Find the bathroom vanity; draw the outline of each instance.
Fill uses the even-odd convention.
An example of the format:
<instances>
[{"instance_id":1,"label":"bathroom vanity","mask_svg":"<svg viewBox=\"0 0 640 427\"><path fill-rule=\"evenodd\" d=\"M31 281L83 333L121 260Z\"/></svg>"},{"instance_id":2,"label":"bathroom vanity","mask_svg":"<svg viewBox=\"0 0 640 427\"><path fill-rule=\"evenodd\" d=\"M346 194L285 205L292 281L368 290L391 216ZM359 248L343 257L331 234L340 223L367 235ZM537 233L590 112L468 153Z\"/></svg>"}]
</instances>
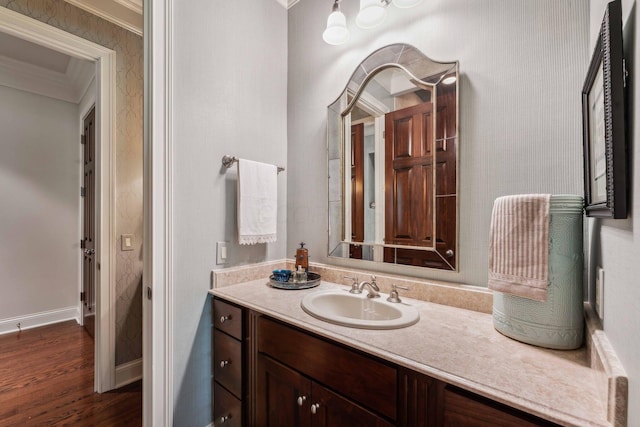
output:
<instances>
[{"instance_id":1,"label":"bathroom vanity","mask_svg":"<svg viewBox=\"0 0 640 427\"><path fill-rule=\"evenodd\" d=\"M495 331L489 314L406 298L403 302L415 306L421 315L418 323L405 328L386 330L357 329L328 323L310 316L299 306L304 296L314 292L348 287L323 281L318 288L298 291L271 289L263 278L212 290L214 347L213 412L215 425L298 426L310 425L431 426L494 426L564 425L571 426L609 426L607 403L607 377L604 372L589 367L587 350L563 351L546 350L514 341ZM224 331L232 325L233 332Z\"/></svg>"}]
</instances>

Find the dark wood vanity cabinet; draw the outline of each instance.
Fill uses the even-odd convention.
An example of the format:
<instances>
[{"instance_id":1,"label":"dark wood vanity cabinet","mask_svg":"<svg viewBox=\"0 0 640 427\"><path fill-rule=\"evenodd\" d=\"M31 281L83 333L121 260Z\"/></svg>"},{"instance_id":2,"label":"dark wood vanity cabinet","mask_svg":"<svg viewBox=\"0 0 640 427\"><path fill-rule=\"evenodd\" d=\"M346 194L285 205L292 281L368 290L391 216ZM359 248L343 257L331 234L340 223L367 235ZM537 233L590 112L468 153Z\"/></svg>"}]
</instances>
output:
<instances>
[{"instance_id":1,"label":"dark wood vanity cabinet","mask_svg":"<svg viewBox=\"0 0 640 427\"><path fill-rule=\"evenodd\" d=\"M213 346L212 352L213 376L212 387L213 405L213 417L214 425L220 425L236 427L243 426L244 412L246 396L245 376L251 371L246 367L245 359L244 313L242 308L218 299L213 299L213 326L212 330Z\"/></svg>"},{"instance_id":2,"label":"dark wood vanity cabinet","mask_svg":"<svg viewBox=\"0 0 640 427\"><path fill-rule=\"evenodd\" d=\"M554 424L406 368L401 367L246 309L215 298L214 303L213 354L214 372L213 391L214 425L272 427L288 426L457 427L509 427L554 426Z\"/></svg>"},{"instance_id":3,"label":"dark wood vanity cabinet","mask_svg":"<svg viewBox=\"0 0 640 427\"><path fill-rule=\"evenodd\" d=\"M397 369L393 366L337 344L322 339L262 316L257 323L257 349L258 353L256 413L256 426L349 426L356 425L379 426L393 426L397 412Z\"/></svg>"}]
</instances>

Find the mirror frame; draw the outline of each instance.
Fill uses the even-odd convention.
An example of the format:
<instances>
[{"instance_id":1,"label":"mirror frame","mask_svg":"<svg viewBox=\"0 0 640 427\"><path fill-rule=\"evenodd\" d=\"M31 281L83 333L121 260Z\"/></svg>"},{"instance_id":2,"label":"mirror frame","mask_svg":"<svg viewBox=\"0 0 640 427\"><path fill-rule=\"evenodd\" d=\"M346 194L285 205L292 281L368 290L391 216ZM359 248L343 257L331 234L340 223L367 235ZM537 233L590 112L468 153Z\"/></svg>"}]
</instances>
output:
<instances>
[{"instance_id":1,"label":"mirror frame","mask_svg":"<svg viewBox=\"0 0 640 427\"><path fill-rule=\"evenodd\" d=\"M456 81L455 98L456 105L455 118L455 135L457 146L455 157L456 164L455 239L454 245L456 257L453 267L435 247L418 249L437 253L449 268L443 267L438 270L459 272L458 250L459 246L459 142L459 87L460 81L458 61L446 62L433 61L416 48L408 44L392 44L378 49L365 58L355 69L342 92L333 103L328 106L327 127L327 167L329 177L328 188L328 242L327 254L329 258L386 265L400 265L404 267L425 268L438 268L365 260L333 255L338 248L343 247L342 252L347 254L349 245L354 243L347 240L345 236L345 190L344 185L345 157L344 153L345 143L344 120L359 100L367 85L378 73L392 68L401 70L416 87L423 89L432 88L442 81L445 76L455 72ZM338 180L340 187L339 201L332 200L332 192L335 197L335 189L332 190L332 171L331 160L335 160L336 147L332 147L332 141L337 142L340 162L340 172ZM416 249L415 247L371 242L356 242L362 246ZM332 224L332 203L339 202L340 209L339 224ZM435 71L425 74L432 67ZM428 77L418 78L420 74ZM338 239L334 238L337 233Z\"/></svg>"}]
</instances>

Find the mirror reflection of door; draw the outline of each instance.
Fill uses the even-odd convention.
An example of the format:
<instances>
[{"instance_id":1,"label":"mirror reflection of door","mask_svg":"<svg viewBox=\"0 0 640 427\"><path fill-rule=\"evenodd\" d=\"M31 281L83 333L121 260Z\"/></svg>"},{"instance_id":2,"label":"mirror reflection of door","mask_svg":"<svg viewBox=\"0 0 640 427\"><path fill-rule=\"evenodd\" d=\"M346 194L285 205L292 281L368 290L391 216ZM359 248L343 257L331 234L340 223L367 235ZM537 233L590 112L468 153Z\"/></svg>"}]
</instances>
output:
<instances>
[{"instance_id":1,"label":"mirror reflection of door","mask_svg":"<svg viewBox=\"0 0 640 427\"><path fill-rule=\"evenodd\" d=\"M82 295L83 319L83 325L92 338L95 333L95 138L95 105L84 119L82 140L83 146L83 162L84 166L83 181L83 235L81 247L83 259L82 267L83 287Z\"/></svg>"},{"instance_id":2,"label":"mirror reflection of door","mask_svg":"<svg viewBox=\"0 0 640 427\"><path fill-rule=\"evenodd\" d=\"M455 92L449 85L437 85L436 114L434 119L433 102L429 101L394 111L385 115L385 154L385 244L408 246L408 248L384 247L384 261L399 264L446 269L447 264L455 265L455 257L456 171L456 157ZM436 252L410 248L411 246L437 249Z\"/></svg>"},{"instance_id":3,"label":"mirror reflection of door","mask_svg":"<svg viewBox=\"0 0 640 427\"><path fill-rule=\"evenodd\" d=\"M433 213L434 199L433 185L434 177L434 119L432 102L425 102L420 104L388 113L385 118L385 244L415 246L434 248L434 217ZM401 249L386 247L384 253L384 261L410 265L424 265L432 254L428 251L411 249Z\"/></svg>"},{"instance_id":4,"label":"mirror reflection of door","mask_svg":"<svg viewBox=\"0 0 640 427\"><path fill-rule=\"evenodd\" d=\"M362 123L351 126L351 195L352 199L351 204L351 242L364 242L364 124ZM351 244L349 247L349 258L358 259L362 259L362 245Z\"/></svg>"}]
</instances>

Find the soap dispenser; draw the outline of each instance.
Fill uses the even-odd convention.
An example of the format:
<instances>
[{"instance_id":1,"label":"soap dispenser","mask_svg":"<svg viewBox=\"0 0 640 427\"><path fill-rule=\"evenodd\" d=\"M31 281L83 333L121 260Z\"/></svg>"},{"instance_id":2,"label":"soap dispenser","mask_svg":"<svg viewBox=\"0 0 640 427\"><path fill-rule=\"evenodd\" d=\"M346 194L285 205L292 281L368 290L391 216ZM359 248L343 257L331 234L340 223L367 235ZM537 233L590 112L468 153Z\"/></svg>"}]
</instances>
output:
<instances>
[{"instance_id":1,"label":"soap dispenser","mask_svg":"<svg viewBox=\"0 0 640 427\"><path fill-rule=\"evenodd\" d=\"M304 248L305 243L301 241L300 246L296 251L295 260L295 270L297 270L300 265L306 272L308 271L309 261L308 249Z\"/></svg>"}]
</instances>

